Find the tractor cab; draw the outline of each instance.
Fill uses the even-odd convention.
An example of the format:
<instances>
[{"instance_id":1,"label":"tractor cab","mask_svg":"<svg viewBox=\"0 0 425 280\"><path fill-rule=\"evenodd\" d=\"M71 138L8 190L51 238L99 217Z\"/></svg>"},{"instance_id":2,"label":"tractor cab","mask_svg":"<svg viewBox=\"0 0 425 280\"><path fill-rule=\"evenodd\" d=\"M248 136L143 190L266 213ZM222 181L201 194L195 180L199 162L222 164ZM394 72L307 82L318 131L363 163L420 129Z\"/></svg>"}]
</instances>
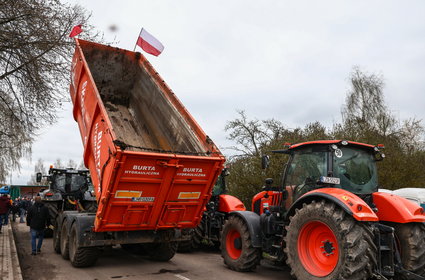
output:
<instances>
[{"instance_id":1,"label":"tractor cab","mask_svg":"<svg viewBox=\"0 0 425 280\"><path fill-rule=\"evenodd\" d=\"M50 188L57 191L61 192L62 194L73 195L77 195L82 194L89 189L89 186L91 183L88 170L61 169L52 168L49 172L50 175L49 180L51 183Z\"/></svg>"},{"instance_id":2,"label":"tractor cab","mask_svg":"<svg viewBox=\"0 0 425 280\"><path fill-rule=\"evenodd\" d=\"M333 187L343 189L360 196L375 193L378 189L378 178L376 165L376 161L380 160L384 157L379 148L369 145L345 141L314 141L291 146L288 150L282 151L291 155L288 163L283 181L283 186L293 194L294 201L304 194L315 189L325 187Z\"/></svg>"},{"instance_id":3,"label":"tractor cab","mask_svg":"<svg viewBox=\"0 0 425 280\"><path fill-rule=\"evenodd\" d=\"M366 199L373 193L378 191L378 178L376 162L382 160L385 156L381 151L382 146L375 146L356 142L335 140L330 140L326 141L314 141L291 145L287 149L273 151L273 153L288 154L289 158L283 176L281 187L271 187L272 183L271 179L266 179L266 184L265 191L258 193L253 199L253 203L252 207L257 214L264 213L265 209L281 212L286 212L298 198L311 191L321 188L340 188L348 191ZM268 156L263 157L263 166L265 169L268 165Z\"/></svg>"}]
</instances>

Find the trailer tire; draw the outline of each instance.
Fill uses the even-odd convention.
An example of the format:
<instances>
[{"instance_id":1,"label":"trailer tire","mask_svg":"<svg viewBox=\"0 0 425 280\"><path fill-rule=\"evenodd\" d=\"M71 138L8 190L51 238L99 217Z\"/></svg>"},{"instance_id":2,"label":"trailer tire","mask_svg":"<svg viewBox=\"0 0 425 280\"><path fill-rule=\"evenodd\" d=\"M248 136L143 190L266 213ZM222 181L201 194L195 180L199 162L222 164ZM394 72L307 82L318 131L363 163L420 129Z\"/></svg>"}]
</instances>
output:
<instances>
[{"instance_id":1,"label":"trailer tire","mask_svg":"<svg viewBox=\"0 0 425 280\"><path fill-rule=\"evenodd\" d=\"M61 240L61 232L59 228L58 227L58 222L56 221L54 225L53 234L53 248L55 252L55 253L60 254L61 252L60 242Z\"/></svg>"},{"instance_id":2,"label":"trailer tire","mask_svg":"<svg viewBox=\"0 0 425 280\"><path fill-rule=\"evenodd\" d=\"M75 223L71 226L71 231L69 239L69 257L71 264L75 267L86 267L93 266L96 262L99 256L99 252L98 248L94 247L79 247L78 242L78 233L77 224Z\"/></svg>"},{"instance_id":3,"label":"trailer tire","mask_svg":"<svg viewBox=\"0 0 425 280\"><path fill-rule=\"evenodd\" d=\"M60 251L63 258L63 259L68 260L69 260L69 247L68 230L66 221L67 220L63 221L61 228L60 239Z\"/></svg>"},{"instance_id":4,"label":"trailer tire","mask_svg":"<svg viewBox=\"0 0 425 280\"><path fill-rule=\"evenodd\" d=\"M400 224L398 223L393 225L395 229L396 240L400 250L401 259L403 268L421 276L425 276L425 224L421 223L414 223Z\"/></svg>"},{"instance_id":5,"label":"trailer tire","mask_svg":"<svg viewBox=\"0 0 425 280\"><path fill-rule=\"evenodd\" d=\"M168 261L172 258L173 258L177 250L178 245L177 242L166 242L162 243L153 243L143 244L142 249L145 253L146 251L150 260L159 261L163 262Z\"/></svg>"},{"instance_id":6,"label":"trailer tire","mask_svg":"<svg viewBox=\"0 0 425 280\"><path fill-rule=\"evenodd\" d=\"M368 279L372 277L373 272L377 265L377 248L373 241L373 231L371 225L364 222L359 222L333 203L323 201L317 202L313 201L308 204L304 203L302 209L296 209L294 216L290 217L290 223L286 228L287 234L285 238L286 247L284 250L287 256L287 263L291 269L291 275L295 278L301 280L310 279L308 280L338 279L355 280Z\"/></svg>"},{"instance_id":7,"label":"trailer tire","mask_svg":"<svg viewBox=\"0 0 425 280\"><path fill-rule=\"evenodd\" d=\"M254 270L261 260L261 249L253 247L250 233L245 221L238 216L232 216L225 222L221 236L221 254L226 265L231 269L237 271L250 271Z\"/></svg>"}]
</instances>

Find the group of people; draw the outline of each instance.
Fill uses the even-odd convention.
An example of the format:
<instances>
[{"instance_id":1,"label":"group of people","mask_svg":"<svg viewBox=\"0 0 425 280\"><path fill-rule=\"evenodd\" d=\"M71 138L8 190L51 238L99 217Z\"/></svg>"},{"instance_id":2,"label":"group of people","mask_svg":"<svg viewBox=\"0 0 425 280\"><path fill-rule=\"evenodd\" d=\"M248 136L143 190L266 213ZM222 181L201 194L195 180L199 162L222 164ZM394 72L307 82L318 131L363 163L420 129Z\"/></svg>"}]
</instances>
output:
<instances>
[{"instance_id":1,"label":"group of people","mask_svg":"<svg viewBox=\"0 0 425 280\"><path fill-rule=\"evenodd\" d=\"M33 205L34 201L29 198L21 198L19 197L14 200L11 199L9 195L5 194L1 196L0 209L0 213L1 217L0 222L0 233L1 231L1 225L7 225L9 221L9 216L12 215L12 221L16 221L16 214L20 219L20 223L25 223L24 218L29 208Z\"/></svg>"},{"instance_id":2,"label":"group of people","mask_svg":"<svg viewBox=\"0 0 425 280\"><path fill-rule=\"evenodd\" d=\"M43 204L40 196L36 196L33 200L28 198L17 198L13 202L8 194L3 194L0 198L0 235L1 233L3 224L7 225L9 220L9 215L12 214L12 222L16 219L15 215L19 213L20 223L25 223L24 218L26 214L26 224L30 227L32 251L30 255L36 255L40 253L44 235L44 229L50 225L50 219L49 212L46 206Z\"/></svg>"}]
</instances>

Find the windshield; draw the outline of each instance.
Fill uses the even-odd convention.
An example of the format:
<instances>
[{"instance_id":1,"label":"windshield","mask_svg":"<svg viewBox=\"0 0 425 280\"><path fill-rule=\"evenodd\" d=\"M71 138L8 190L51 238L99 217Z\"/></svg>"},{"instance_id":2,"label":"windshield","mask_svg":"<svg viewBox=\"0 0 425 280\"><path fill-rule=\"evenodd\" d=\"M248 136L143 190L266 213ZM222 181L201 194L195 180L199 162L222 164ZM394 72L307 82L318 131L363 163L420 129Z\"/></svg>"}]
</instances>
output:
<instances>
[{"instance_id":1,"label":"windshield","mask_svg":"<svg viewBox=\"0 0 425 280\"><path fill-rule=\"evenodd\" d=\"M55 184L57 189L61 191L66 193L78 191L79 190L87 184L87 182L86 177L78 174L59 174L55 176Z\"/></svg>"},{"instance_id":2,"label":"windshield","mask_svg":"<svg viewBox=\"0 0 425 280\"><path fill-rule=\"evenodd\" d=\"M333 177L337 177L341 179L341 184L336 186L342 188L354 193L361 194L368 194L377 191L377 173L374 155L364 150L351 147L341 147L333 152Z\"/></svg>"},{"instance_id":3,"label":"windshield","mask_svg":"<svg viewBox=\"0 0 425 280\"><path fill-rule=\"evenodd\" d=\"M321 147L310 147L300 150L293 154L288 167L287 172L285 185L291 188L294 194L294 199L296 199L307 192L318 187L316 183L321 176L327 176L327 152Z\"/></svg>"}]
</instances>

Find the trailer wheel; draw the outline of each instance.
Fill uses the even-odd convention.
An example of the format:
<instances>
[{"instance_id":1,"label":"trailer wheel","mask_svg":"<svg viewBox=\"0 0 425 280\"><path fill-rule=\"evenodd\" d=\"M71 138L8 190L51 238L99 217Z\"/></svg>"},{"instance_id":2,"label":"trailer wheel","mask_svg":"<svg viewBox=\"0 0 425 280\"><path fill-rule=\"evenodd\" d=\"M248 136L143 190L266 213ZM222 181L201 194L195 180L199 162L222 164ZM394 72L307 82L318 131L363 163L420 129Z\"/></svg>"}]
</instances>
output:
<instances>
[{"instance_id":1,"label":"trailer wheel","mask_svg":"<svg viewBox=\"0 0 425 280\"><path fill-rule=\"evenodd\" d=\"M69 257L71 264L75 267L86 267L93 266L96 262L98 258L99 254L98 248L94 247L79 247L78 242L78 232L77 225L74 223L71 228L71 231L69 239Z\"/></svg>"},{"instance_id":2,"label":"trailer wheel","mask_svg":"<svg viewBox=\"0 0 425 280\"><path fill-rule=\"evenodd\" d=\"M401 258L402 264L405 269L415 273L422 276L425 276L425 225L422 223L408 223L406 224L393 224L395 232L397 243L399 247Z\"/></svg>"},{"instance_id":3,"label":"trailer wheel","mask_svg":"<svg viewBox=\"0 0 425 280\"><path fill-rule=\"evenodd\" d=\"M61 239L61 231L58 227L58 221L56 220L54 225L53 234L53 248L56 253L59 254L61 253L60 243Z\"/></svg>"},{"instance_id":4,"label":"trailer wheel","mask_svg":"<svg viewBox=\"0 0 425 280\"><path fill-rule=\"evenodd\" d=\"M254 270L261 260L261 249L253 247L250 234L247 226L244 220L237 216L231 216L226 222L223 228L223 231L221 235L221 253L225 264L231 269L237 271L250 271Z\"/></svg>"},{"instance_id":5,"label":"trailer wheel","mask_svg":"<svg viewBox=\"0 0 425 280\"><path fill-rule=\"evenodd\" d=\"M61 227L60 240L60 251L63 258L63 259L68 260L69 260L69 246L68 231L67 224L66 220L64 220Z\"/></svg>"},{"instance_id":6,"label":"trailer wheel","mask_svg":"<svg viewBox=\"0 0 425 280\"><path fill-rule=\"evenodd\" d=\"M365 223L358 222L344 211L333 203L323 201L317 202L313 201L311 204L303 204L302 209L297 209L295 215L290 218L290 224L286 227L287 233L285 239L286 245L285 252L287 255L287 263L291 269L291 275L299 280L338 279L348 279L352 280L369 279L372 275L377 263L377 249L373 241L373 232L371 226Z\"/></svg>"},{"instance_id":7,"label":"trailer wheel","mask_svg":"<svg viewBox=\"0 0 425 280\"><path fill-rule=\"evenodd\" d=\"M160 261L163 262L168 261L172 258L173 258L177 250L178 245L177 242L166 242L162 243L154 243L142 244L142 250L143 252L147 252L149 259L156 261Z\"/></svg>"}]
</instances>

